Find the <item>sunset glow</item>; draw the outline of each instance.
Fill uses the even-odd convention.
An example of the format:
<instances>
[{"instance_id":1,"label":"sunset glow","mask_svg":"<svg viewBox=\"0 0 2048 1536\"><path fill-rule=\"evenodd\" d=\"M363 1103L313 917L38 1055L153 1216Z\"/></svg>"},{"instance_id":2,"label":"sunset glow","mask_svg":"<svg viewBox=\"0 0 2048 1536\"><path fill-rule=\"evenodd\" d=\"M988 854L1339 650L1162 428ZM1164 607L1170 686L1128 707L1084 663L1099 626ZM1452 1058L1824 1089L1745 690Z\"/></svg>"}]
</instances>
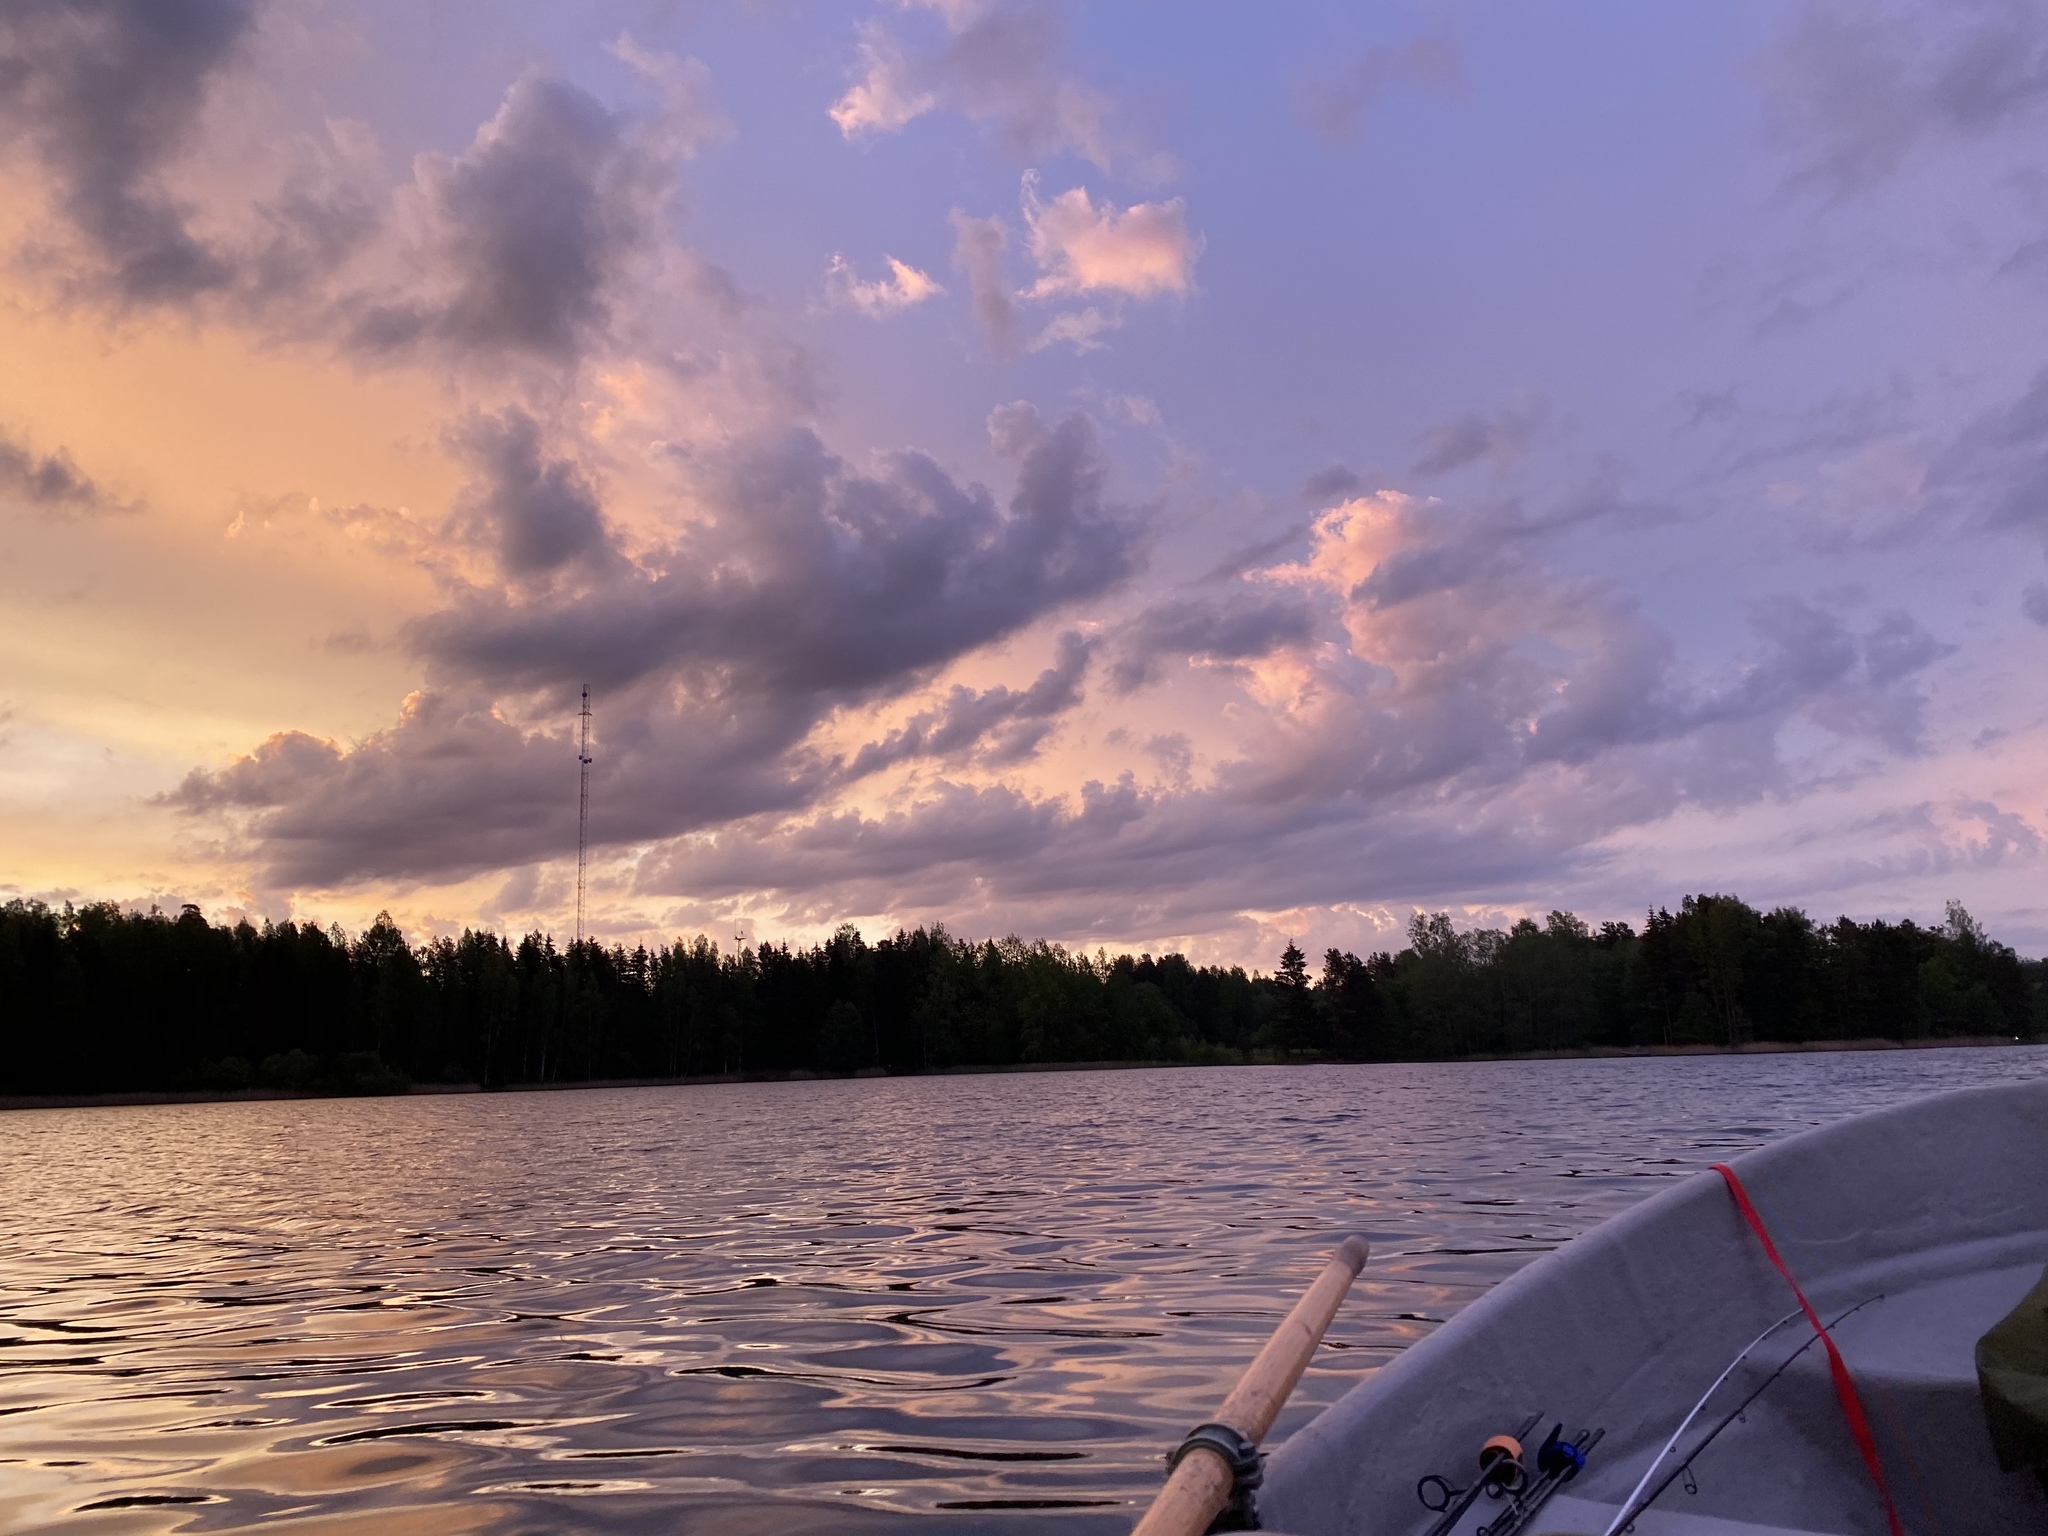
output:
<instances>
[{"instance_id":1,"label":"sunset glow","mask_svg":"<svg viewBox=\"0 0 2048 1536\"><path fill-rule=\"evenodd\" d=\"M1703 890L1833 914L1939 919L1952 897L2023 954L2048 947L2048 562L2048 194L2038 150L2048 18L1994 7L1075 7L952 0L851 6L20 2L0 11L0 624L0 898L201 905L209 916L566 931L575 899L578 690L593 691L591 929L604 939L818 935L922 923L1269 966L1281 943L1384 949L1421 908L1473 923L1567 907L1598 923Z\"/></svg>"}]
</instances>

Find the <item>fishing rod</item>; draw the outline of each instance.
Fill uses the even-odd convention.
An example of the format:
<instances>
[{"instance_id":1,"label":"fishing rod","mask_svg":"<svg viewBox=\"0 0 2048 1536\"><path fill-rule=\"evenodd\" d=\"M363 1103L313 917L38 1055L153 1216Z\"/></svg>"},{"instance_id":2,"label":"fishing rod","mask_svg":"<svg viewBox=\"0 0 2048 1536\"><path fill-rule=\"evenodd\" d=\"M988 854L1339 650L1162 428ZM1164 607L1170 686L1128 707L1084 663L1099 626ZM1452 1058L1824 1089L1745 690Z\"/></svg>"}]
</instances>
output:
<instances>
[{"instance_id":1,"label":"fishing rod","mask_svg":"<svg viewBox=\"0 0 2048 1536\"><path fill-rule=\"evenodd\" d=\"M1633 1515L1631 1508L1658 1469L1721 1386L1760 1345L1786 1325L1801 1316L1801 1309L1796 1308L1770 1325L1735 1356L1696 1402L1654 1458L1622 1505L1623 1515L1610 1524L1602 1536L1614 1536ZM1656 1498L1654 1493L1641 1507L1645 1507Z\"/></svg>"},{"instance_id":2,"label":"fishing rod","mask_svg":"<svg viewBox=\"0 0 2048 1536\"><path fill-rule=\"evenodd\" d=\"M1522 1445L1540 1421L1540 1413L1526 1418L1511 1435L1495 1435L1486 1440L1480 1450L1478 1478L1465 1489L1457 1489L1443 1476L1429 1473L1417 1482L1416 1493L1425 1508L1440 1515L1424 1536L1446 1536L1483 1492L1491 1492L1496 1498L1527 1486L1527 1474L1521 1463ZM1427 1491L1433 1484L1442 1502L1433 1502Z\"/></svg>"},{"instance_id":3,"label":"fishing rod","mask_svg":"<svg viewBox=\"0 0 2048 1536\"><path fill-rule=\"evenodd\" d=\"M1564 1439L1562 1422L1555 1424L1527 1465L1523 1463L1524 1443L1541 1420L1540 1414L1525 1419L1511 1435L1491 1435L1481 1447L1478 1478L1464 1490L1453 1487L1442 1475L1430 1474L1418 1481L1416 1493L1423 1506L1439 1516L1423 1536L1448 1536L1482 1494L1509 1501L1506 1508L1490 1523L1480 1524L1473 1536L1516 1536L1534 1517L1553 1493L1583 1470L1587 1456L1603 1437L1604 1429L1585 1429L1569 1440Z\"/></svg>"},{"instance_id":4,"label":"fishing rod","mask_svg":"<svg viewBox=\"0 0 2048 1536\"><path fill-rule=\"evenodd\" d=\"M1678 1477L1689 1472L1693 1462L1822 1336L1817 1332L1808 1338L1716 1425L1661 1482L1644 1497L1643 1490L1687 1426L1692 1423L1718 1388L1754 1349L1801 1312L1795 1311L1772 1325L1737 1356L1706 1391L1652 1463L1602 1536L1616 1536L1652 1505ZM1850 1306L1824 1326L1829 1334L1847 1317L1884 1297L1881 1293Z\"/></svg>"},{"instance_id":5,"label":"fishing rod","mask_svg":"<svg viewBox=\"0 0 2048 1536\"><path fill-rule=\"evenodd\" d=\"M1475 1536L1517 1536L1535 1517L1553 1493L1583 1470L1587 1457L1604 1436L1604 1430L1598 1428L1582 1431L1569 1441L1562 1439L1563 1423L1555 1425L1535 1456L1538 1479L1523 1490L1511 1495L1509 1508L1490 1524L1481 1526Z\"/></svg>"}]
</instances>

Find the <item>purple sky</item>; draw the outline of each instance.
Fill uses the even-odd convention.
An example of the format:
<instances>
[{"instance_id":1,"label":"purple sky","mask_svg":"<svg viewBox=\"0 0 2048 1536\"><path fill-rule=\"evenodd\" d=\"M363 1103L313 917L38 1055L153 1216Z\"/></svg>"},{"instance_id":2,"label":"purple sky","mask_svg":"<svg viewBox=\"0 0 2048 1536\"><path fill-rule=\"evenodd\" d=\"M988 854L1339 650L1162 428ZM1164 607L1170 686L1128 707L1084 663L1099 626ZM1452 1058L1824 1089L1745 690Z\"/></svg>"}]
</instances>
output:
<instances>
[{"instance_id":1,"label":"purple sky","mask_svg":"<svg viewBox=\"0 0 2048 1536\"><path fill-rule=\"evenodd\" d=\"M1430 6L589 4L19 0L0 11L0 605L0 895L200 902L215 914L566 929L574 894L577 689L594 690L592 926L604 936L791 936L919 922L1268 964L1279 944L1386 946L1419 906L1474 924L1562 906L1602 920L1707 889L1834 914L1936 917L1953 897L2026 953L2047 949L2047 645L2048 11L2015 5Z\"/></svg>"}]
</instances>

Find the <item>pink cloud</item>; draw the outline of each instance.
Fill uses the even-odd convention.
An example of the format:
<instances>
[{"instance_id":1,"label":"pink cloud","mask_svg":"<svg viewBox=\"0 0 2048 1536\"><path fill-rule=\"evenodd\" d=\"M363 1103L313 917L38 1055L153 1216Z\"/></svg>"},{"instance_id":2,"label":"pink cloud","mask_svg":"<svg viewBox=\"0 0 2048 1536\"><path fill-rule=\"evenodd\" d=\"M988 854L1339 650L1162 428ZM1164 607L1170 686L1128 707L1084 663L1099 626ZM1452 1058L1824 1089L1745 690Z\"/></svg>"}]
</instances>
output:
<instances>
[{"instance_id":1,"label":"pink cloud","mask_svg":"<svg viewBox=\"0 0 2048 1536\"><path fill-rule=\"evenodd\" d=\"M1107 292L1142 299L1193 292L1193 268L1205 243L1188 230L1184 200L1136 204L1119 211L1111 201L1096 205L1084 187L1074 187L1047 202L1039 198L1035 172L1025 177L1023 201L1031 254L1045 274L1026 293L1036 299Z\"/></svg>"}]
</instances>

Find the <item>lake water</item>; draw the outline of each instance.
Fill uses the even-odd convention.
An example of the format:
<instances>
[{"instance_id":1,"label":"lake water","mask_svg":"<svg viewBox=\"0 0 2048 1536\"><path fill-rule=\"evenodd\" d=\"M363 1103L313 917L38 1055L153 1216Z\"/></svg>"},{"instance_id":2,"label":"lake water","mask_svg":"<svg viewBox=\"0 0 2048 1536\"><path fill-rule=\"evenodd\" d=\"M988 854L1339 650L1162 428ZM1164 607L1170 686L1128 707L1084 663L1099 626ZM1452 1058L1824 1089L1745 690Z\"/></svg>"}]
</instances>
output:
<instances>
[{"instance_id":1,"label":"lake water","mask_svg":"<svg viewBox=\"0 0 2048 1536\"><path fill-rule=\"evenodd\" d=\"M2048 1073L2048 1048L1723 1058L1102 1072L24 1112L0 1115L0 1529L11 1531L685 1532L940 1531L1124 1532L1158 1481L1163 1450L1208 1413L1342 1234L1365 1231L1375 1254L1275 1435L1283 1435L1521 1264L1705 1164L1804 1127L1936 1089Z\"/></svg>"}]
</instances>

